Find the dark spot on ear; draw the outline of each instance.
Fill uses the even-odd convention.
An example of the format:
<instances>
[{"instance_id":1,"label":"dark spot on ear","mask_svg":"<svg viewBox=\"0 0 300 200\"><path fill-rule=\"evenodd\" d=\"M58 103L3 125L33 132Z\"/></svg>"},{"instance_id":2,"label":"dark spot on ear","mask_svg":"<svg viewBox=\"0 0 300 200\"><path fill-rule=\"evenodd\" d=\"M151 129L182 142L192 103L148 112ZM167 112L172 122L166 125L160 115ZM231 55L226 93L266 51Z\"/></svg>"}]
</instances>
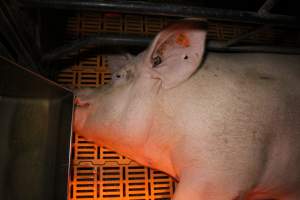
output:
<instances>
[{"instance_id":1,"label":"dark spot on ear","mask_svg":"<svg viewBox=\"0 0 300 200\"><path fill-rule=\"evenodd\" d=\"M184 58L186 61L188 58L188 56L186 54Z\"/></svg>"},{"instance_id":2,"label":"dark spot on ear","mask_svg":"<svg viewBox=\"0 0 300 200\"><path fill-rule=\"evenodd\" d=\"M160 64L161 64L162 61L160 56L155 56L157 57L153 58L153 67L155 67Z\"/></svg>"},{"instance_id":3,"label":"dark spot on ear","mask_svg":"<svg viewBox=\"0 0 300 200\"><path fill-rule=\"evenodd\" d=\"M228 144L228 140L229 139L225 138L223 140L225 144Z\"/></svg>"}]
</instances>

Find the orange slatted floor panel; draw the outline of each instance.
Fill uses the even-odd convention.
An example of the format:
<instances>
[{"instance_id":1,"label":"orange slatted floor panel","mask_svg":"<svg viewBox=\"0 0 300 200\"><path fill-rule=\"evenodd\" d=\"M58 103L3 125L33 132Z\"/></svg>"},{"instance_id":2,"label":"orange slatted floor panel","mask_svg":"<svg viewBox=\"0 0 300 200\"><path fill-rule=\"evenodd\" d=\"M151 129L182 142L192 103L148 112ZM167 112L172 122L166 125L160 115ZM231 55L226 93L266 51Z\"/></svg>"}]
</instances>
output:
<instances>
[{"instance_id":1,"label":"orange slatted floor panel","mask_svg":"<svg viewBox=\"0 0 300 200\"><path fill-rule=\"evenodd\" d=\"M115 152L99 146L78 136L75 133L72 146L72 162L69 185L69 200L82 199L82 200L93 199L102 200L106 199L131 200L161 200L170 199L175 189L175 181L167 175L159 171L144 167L125 157L119 155Z\"/></svg>"}]
</instances>

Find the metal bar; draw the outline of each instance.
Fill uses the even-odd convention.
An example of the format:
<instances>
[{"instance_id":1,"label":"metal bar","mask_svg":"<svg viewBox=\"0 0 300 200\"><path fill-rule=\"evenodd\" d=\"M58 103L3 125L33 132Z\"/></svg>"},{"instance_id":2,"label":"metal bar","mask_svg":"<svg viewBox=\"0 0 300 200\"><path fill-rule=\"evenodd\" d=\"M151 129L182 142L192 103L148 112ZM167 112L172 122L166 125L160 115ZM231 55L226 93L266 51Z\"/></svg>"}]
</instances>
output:
<instances>
[{"instance_id":1,"label":"metal bar","mask_svg":"<svg viewBox=\"0 0 300 200\"><path fill-rule=\"evenodd\" d=\"M262 16L268 15L269 14L271 9L275 6L275 4L279 2L279 0L266 0L264 4L262 5L258 11L258 14Z\"/></svg>"},{"instance_id":2,"label":"metal bar","mask_svg":"<svg viewBox=\"0 0 300 200\"><path fill-rule=\"evenodd\" d=\"M250 53L267 53L286 54L300 54L300 48L294 47L273 46L257 45L252 45L254 46L249 45L245 46L244 45L227 47L221 47L221 45L216 41L209 41L207 45L207 49L210 51L219 52L231 52Z\"/></svg>"},{"instance_id":3,"label":"metal bar","mask_svg":"<svg viewBox=\"0 0 300 200\"><path fill-rule=\"evenodd\" d=\"M40 57L39 50L35 42L35 38L29 31L31 27L35 27L30 22L28 18L24 16L24 13L20 10L15 1L0 1L0 30L3 36L9 45L15 52L17 57L16 61L20 64L27 66L29 66L35 70L38 68L35 61Z\"/></svg>"},{"instance_id":4,"label":"metal bar","mask_svg":"<svg viewBox=\"0 0 300 200\"><path fill-rule=\"evenodd\" d=\"M99 0L22 0L23 6L38 7L44 7L48 8L82 10L82 9L96 11L107 11L111 12L132 13L148 15L176 16L179 17L194 17L199 18L203 17L213 19L236 21L249 23L268 24L276 26L300 27L300 22L296 17L272 14L262 16L255 12L241 11L210 8L199 7L197 6L181 5L162 3L163 2L157 3L149 2L112 0L113 1Z\"/></svg>"},{"instance_id":5,"label":"metal bar","mask_svg":"<svg viewBox=\"0 0 300 200\"><path fill-rule=\"evenodd\" d=\"M0 30L6 40L16 53L18 62L24 65L34 66L34 62L27 48L25 47L23 42L19 35L13 26L8 18L9 9L8 8L5 4L5 2L0 2Z\"/></svg>"},{"instance_id":6,"label":"metal bar","mask_svg":"<svg viewBox=\"0 0 300 200\"><path fill-rule=\"evenodd\" d=\"M259 27L242 34L236 37L229 40L224 43L223 47L228 47L233 45L251 36L252 35L256 34L257 33L266 29L270 28L270 25L263 25Z\"/></svg>"},{"instance_id":7,"label":"metal bar","mask_svg":"<svg viewBox=\"0 0 300 200\"><path fill-rule=\"evenodd\" d=\"M112 47L129 46L142 47L146 47L152 40L152 38L138 35L130 34L132 35L126 34L107 33L103 33L96 36L93 36L87 37L83 39L77 40L56 49L46 54L42 57L41 62L43 63L55 60L67 54L78 50L89 45L92 45L104 47L107 46Z\"/></svg>"},{"instance_id":8,"label":"metal bar","mask_svg":"<svg viewBox=\"0 0 300 200\"><path fill-rule=\"evenodd\" d=\"M44 55L41 60L42 63L49 63L59 59L64 56L90 45L93 45L97 47L105 47L109 46L111 48L118 48L122 46L126 47L131 46L144 48L148 46L151 42L153 38L151 37L147 37L135 35L125 34L103 33L96 36L92 36L82 39L74 41L72 43L59 47ZM224 42L214 41L209 41L206 47L208 51L241 52L265 52L272 53L295 54L300 54L300 48L285 47L275 46L277 47L271 46L232 46L234 47L224 45Z\"/></svg>"}]
</instances>

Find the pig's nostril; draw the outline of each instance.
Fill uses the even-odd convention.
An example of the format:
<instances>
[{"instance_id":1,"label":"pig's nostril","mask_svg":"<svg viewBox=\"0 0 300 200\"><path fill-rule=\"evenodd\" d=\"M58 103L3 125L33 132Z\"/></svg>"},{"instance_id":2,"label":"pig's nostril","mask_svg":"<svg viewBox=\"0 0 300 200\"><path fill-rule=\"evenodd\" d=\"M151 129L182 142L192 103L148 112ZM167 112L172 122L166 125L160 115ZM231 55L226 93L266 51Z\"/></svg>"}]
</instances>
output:
<instances>
[{"instance_id":1,"label":"pig's nostril","mask_svg":"<svg viewBox=\"0 0 300 200\"><path fill-rule=\"evenodd\" d=\"M78 105L80 101L78 97L77 96L74 100L74 104L77 105Z\"/></svg>"}]
</instances>

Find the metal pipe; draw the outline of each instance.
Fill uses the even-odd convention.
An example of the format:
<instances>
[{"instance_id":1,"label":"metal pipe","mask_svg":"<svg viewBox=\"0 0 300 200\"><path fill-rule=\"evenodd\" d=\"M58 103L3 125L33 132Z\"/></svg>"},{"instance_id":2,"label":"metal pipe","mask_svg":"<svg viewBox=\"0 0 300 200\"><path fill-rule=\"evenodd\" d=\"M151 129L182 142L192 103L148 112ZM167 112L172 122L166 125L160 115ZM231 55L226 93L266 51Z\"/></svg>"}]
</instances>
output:
<instances>
[{"instance_id":1,"label":"metal pipe","mask_svg":"<svg viewBox=\"0 0 300 200\"><path fill-rule=\"evenodd\" d=\"M270 28L270 25L261 25L260 27L256 28L245 33L243 33L225 42L224 43L224 47L228 47L233 45L251 36L252 35L253 35L266 29Z\"/></svg>"},{"instance_id":2,"label":"metal pipe","mask_svg":"<svg viewBox=\"0 0 300 200\"><path fill-rule=\"evenodd\" d=\"M146 48L151 42L153 38L151 37L146 37L138 35L122 34L117 34L103 33L96 36L92 36L79 40L77 40L53 50L42 57L41 62L46 63L52 62L59 59L64 56L87 46L92 45L96 47L103 47L118 48L122 46L126 46ZM208 51L227 52L258 52L271 53L294 54L300 54L300 48L287 47L273 46L259 46L261 45L253 46L226 46L226 42L214 41L208 41L207 45L206 47Z\"/></svg>"},{"instance_id":3,"label":"metal pipe","mask_svg":"<svg viewBox=\"0 0 300 200\"><path fill-rule=\"evenodd\" d=\"M155 15L170 16L199 18L203 17L213 19L236 21L249 23L266 24L277 26L300 27L300 22L296 17L272 14L264 15L263 16L255 12L221 9L198 7L199 6L180 5L164 3L145 2L137 1L123 1L119 0L117 1L95 0L22 0L23 6L38 7L42 7L60 9L64 9L83 10L81 9L96 11L103 11L127 13L133 13L147 15Z\"/></svg>"},{"instance_id":4,"label":"metal pipe","mask_svg":"<svg viewBox=\"0 0 300 200\"><path fill-rule=\"evenodd\" d=\"M267 15L269 14L271 9L275 6L275 4L279 2L279 0L266 0L264 4L262 5L258 11L258 14L262 16Z\"/></svg>"},{"instance_id":5,"label":"metal pipe","mask_svg":"<svg viewBox=\"0 0 300 200\"><path fill-rule=\"evenodd\" d=\"M286 54L295 54L299 55L300 53L300 48L294 47L273 46L257 45L246 45L223 47L222 43L221 43L217 41L209 41L207 45L207 50L217 52L229 52L248 53L267 53Z\"/></svg>"},{"instance_id":6,"label":"metal pipe","mask_svg":"<svg viewBox=\"0 0 300 200\"><path fill-rule=\"evenodd\" d=\"M140 35L128 34L105 33L104 33L101 33L96 36L92 36L88 37L78 40L76 40L71 43L62 46L44 55L41 60L42 63L52 61L60 58L65 55L78 50L87 46L92 45L104 47L120 47L125 46L146 47L152 41L152 37L145 37Z\"/></svg>"}]
</instances>

